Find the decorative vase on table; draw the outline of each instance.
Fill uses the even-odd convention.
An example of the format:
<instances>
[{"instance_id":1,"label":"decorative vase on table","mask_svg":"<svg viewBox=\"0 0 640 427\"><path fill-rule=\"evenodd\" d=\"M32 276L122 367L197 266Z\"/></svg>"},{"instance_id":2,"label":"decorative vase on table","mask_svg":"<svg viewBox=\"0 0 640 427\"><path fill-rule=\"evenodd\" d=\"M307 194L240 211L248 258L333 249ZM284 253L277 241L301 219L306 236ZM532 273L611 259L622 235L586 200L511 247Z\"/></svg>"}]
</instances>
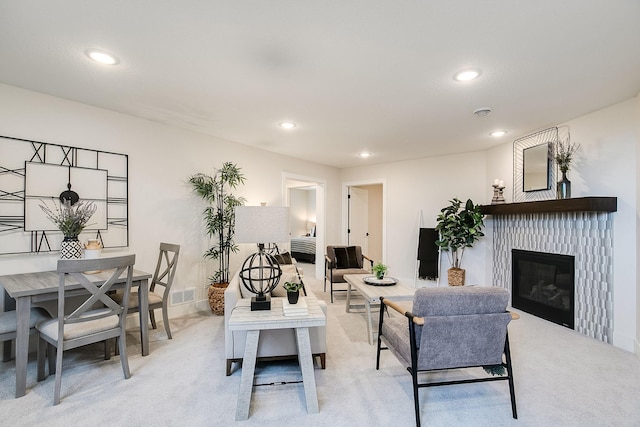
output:
<instances>
[{"instance_id":1,"label":"decorative vase on table","mask_svg":"<svg viewBox=\"0 0 640 427\"><path fill-rule=\"evenodd\" d=\"M289 303L292 304L297 304L299 297L299 291L287 291L287 298Z\"/></svg>"},{"instance_id":2,"label":"decorative vase on table","mask_svg":"<svg viewBox=\"0 0 640 427\"><path fill-rule=\"evenodd\" d=\"M78 259L82 258L83 248L77 236L75 237L65 237L61 244L60 257L62 259Z\"/></svg>"},{"instance_id":3,"label":"decorative vase on table","mask_svg":"<svg viewBox=\"0 0 640 427\"><path fill-rule=\"evenodd\" d=\"M557 184L557 199L566 199L571 198L571 181L567 179L566 175L566 171L562 171L562 178Z\"/></svg>"}]
</instances>

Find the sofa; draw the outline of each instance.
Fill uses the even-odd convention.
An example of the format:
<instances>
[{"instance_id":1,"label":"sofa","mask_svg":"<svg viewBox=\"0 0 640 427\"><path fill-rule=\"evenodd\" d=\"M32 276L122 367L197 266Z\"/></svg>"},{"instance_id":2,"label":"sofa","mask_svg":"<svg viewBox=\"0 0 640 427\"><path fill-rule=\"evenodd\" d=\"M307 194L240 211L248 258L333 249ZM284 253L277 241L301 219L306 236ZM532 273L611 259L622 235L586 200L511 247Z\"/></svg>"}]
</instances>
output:
<instances>
[{"instance_id":1,"label":"sofa","mask_svg":"<svg viewBox=\"0 0 640 427\"><path fill-rule=\"evenodd\" d=\"M252 294L240 283L239 273L236 273L231 280L224 294L225 338L226 372L227 376L231 375L234 362L242 364L245 349L246 331L230 331L228 325L231 312L240 298L251 298ZM297 358L297 346L295 334L293 329L279 329L277 330L264 330L260 332L257 354L258 360L273 360L291 358ZM309 328L311 348L313 359L318 358L322 369L326 367L325 357L326 353L326 326ZM278 286L273 292L272 297L286 296L286 292L281 286L286 281L290 281L295 275L295 265L284 265L283 270L283 275ZM326 302L318 301L326 316L327 311Z\"/></svg>"}]
</instances>

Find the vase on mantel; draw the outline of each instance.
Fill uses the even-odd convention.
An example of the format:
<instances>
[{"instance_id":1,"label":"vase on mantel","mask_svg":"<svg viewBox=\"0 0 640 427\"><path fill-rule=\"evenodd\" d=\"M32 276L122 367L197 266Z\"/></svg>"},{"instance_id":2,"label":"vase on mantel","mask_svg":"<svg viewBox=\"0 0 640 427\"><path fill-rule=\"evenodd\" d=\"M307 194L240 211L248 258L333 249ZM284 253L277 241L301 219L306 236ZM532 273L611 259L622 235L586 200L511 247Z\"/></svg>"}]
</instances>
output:
<instances>
[{"instance_id":1,"label":"vase on mantel","mask_svg":"<svg viewBox=\"0 0 640 427\"><path fill-rule=\"evenodd\" d=\"M567 179L566 175L566 171L562 171L562 178L557 184L557 199L566 199L571 198L571 181Z\"/></svg>"}]
</instances>

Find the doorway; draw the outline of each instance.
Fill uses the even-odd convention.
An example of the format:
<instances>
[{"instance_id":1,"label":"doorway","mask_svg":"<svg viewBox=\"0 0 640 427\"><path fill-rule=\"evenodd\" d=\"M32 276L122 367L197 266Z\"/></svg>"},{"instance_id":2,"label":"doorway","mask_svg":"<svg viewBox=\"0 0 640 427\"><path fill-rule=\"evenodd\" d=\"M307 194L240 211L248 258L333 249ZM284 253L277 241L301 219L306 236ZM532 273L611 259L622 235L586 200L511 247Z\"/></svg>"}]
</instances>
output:
<instances>
[{"instance_id":1,"label":"doorway","mask_svg":"<svg viewBox=\"0 0 640 427\"><path fill-rule=\"evenodd\" d=\"M289 249L293 256L294 249L300 250L297 258L304 262L315 263L315 277L324 277L324 249L326 232L325 193L326 184L323 180L289 173L283 173L283 188L285 204L290 208L290 239L295 239L296 243L290 240Z\"/></svg>"},{"instance_id":2,"label":"doorway","mask_svg":"<svg viewBox=\"0 0 640 427\"><path fill-rule=\"evenodd\" d=\"M344 240L350 245L361 246L365 255L378 262L384 262L385 256L384 244L385 240L384 211L384 182L365 182L361 183L345 183L345 221Z\"/></svg>"}]
</instances>

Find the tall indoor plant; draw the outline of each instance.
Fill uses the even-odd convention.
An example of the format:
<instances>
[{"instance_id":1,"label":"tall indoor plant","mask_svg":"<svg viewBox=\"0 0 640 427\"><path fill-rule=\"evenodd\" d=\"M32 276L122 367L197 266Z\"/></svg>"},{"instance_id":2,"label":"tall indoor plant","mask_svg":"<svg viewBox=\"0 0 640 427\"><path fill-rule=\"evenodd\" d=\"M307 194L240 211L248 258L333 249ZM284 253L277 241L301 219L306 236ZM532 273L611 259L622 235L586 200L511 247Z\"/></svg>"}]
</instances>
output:
<instances>
[{"instance_id":1,"label":"tall indoor plant","mask_svg":"<svg viewBox=\"0 0 640 427\"><path fill-rule=\"evenodd\" d=\"M207 235L215 239L215 244L204 253L204 257L218 262L217 269L210 278L209 293L209 301L213 312L217 314L223 314L223 293L229 282L229 266L230 252L238 252L238 247L233 240L235 229L235 208L244 204L246 200L242 197L237 197L229 192L245 182L245 178L238 166L231 162L225 162L221 168L216 170L213 176L202 173L195 174L188 179L193 191L209 204L203 213Z\"/></svg>"},{"instance_id":2,"label":"tall indoor plant","mask_svg":"<svg viewBox=\"0 0 640 427\"><path fill-rule=\"evenodd\" d=\"M474 205L470 198L468 199L463 208L460 199L454 198L449 206L443 208L437 218L437 224L436 229L439 234L439 239L435 242L443 251L447 252L451 267L448 271L449 286L459 286L464 285L464 279L465 271L460 267L465 248L472 247L474 242L484 235L481 230L484 225L483 220L483 215L478 205Z\"/></svg>"}]
</instances>

